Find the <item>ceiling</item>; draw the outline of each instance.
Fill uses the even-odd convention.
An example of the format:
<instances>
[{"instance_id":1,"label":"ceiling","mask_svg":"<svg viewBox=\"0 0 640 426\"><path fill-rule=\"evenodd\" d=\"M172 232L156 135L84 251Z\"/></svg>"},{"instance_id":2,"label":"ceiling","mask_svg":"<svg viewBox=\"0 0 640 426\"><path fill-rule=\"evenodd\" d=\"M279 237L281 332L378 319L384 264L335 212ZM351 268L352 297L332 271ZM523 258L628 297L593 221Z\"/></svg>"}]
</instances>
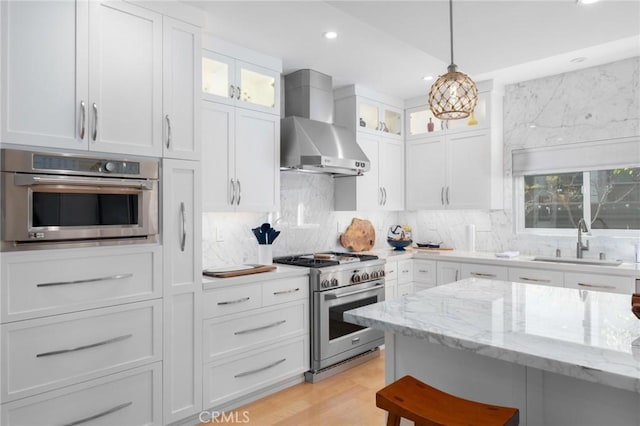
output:
<instances>
[{"instance_id":1,"label":"ceiling","mask_svg":"<svg viewBox=\"0 0 640 426\"><path fill-rule=\"evenodd\" d=\"M282 59L285 74L303 68L311 68L332 76L335 88L349 84L357 83L382 93L404 99L423 95L432 84L421 79L426 75L437 76L445 72L450 60L448 1L444 0L400 1L214 1L196 0L186 2L207 12L207 32L225 40ZM640 55L640 0L622 1L606 0L590 5L578 5L575 0L534 1L514 0L491 1L477 0L453 1L454 36L454 59L459 68L477 81L493 78L500 83L506 84L564 72ZM338 39L326 40L322 34L330 30L338 32ZM570 61L576 58L586 58L580 62Z\"/></svg>"}]
</instances>

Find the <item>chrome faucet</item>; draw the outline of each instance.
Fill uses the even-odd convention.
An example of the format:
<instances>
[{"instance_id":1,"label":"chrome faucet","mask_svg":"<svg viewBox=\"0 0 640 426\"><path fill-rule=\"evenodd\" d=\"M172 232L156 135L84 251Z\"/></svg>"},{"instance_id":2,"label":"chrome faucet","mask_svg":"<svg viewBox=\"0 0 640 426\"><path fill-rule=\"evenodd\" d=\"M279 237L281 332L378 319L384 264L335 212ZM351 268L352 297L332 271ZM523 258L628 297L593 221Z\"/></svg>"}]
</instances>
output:
<instances>
[{"instance_id":1,"label":"chrome faucet","mask_svg":"<svg viewBox=\"0 0 640 426\"><path fill-rule=\"evenodd\" d=\"M589 241L587 240L585 245L583 245L582 240L582 232L586 233L590 232L584 219L585 218L581 218L578 223L577 227L578 235L577 247L576 256L578 258L583 258L583 251L589 251Z\"/></svg>"}]
</instances>

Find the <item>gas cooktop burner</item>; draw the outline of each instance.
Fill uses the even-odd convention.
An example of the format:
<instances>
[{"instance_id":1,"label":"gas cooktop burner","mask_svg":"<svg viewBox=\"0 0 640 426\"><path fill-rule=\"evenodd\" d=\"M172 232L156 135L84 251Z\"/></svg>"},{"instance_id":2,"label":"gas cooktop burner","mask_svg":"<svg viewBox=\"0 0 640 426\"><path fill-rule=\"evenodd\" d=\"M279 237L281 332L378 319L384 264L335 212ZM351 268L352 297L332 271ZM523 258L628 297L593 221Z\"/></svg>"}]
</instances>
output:
<instances>
[{"instance_id":1,"label":"gas cooktop burner","mask_svg":"<svg viewBox=\"0 0 640 426\"><path fill-rule=\"evenodd\" d=\"M325 252L321 253L289 256L274 258L274 263L284 264L314 268L319 268L332 266L349 263L363 262L365 261L376 260L379 258L374 255L369 255L349 253L331 252Z\"/></svg>"}]
</instances>

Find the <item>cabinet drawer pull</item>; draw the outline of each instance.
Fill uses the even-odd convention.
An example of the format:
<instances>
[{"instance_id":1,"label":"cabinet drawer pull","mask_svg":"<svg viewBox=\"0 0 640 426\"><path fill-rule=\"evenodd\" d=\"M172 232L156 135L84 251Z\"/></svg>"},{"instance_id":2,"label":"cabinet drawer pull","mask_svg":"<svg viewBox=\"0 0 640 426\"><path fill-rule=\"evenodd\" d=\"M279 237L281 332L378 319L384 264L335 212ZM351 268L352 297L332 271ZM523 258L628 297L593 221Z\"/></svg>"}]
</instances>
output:
<instances>
[{"instance_id":1,"label":"cabinet drawer pull","mask_svg":"<svg viewBox=\"0 0 640 426\"><path fill-rule=\"evenodd\" d=\"M450 204L449 193L450 187L447 186L446 189L446 204L448 205Z\"/></svg>"},{"instance_id":2,"label":"cabinet drawer pull","mask_svg":"<svg viewBox=\"0 0 640 426\"><path fill-rule=\"evenodd\" d=\"M80 136L80 140L84 140L85 136L86 122L86 114L85 103L86 102L82 101L80 103L81 115Z\"/></svg>"},{"instance_id":3,"label":"cabinet drawer pull","mask_svg":"<svg viewBox=\"0 0 640 426\"><path fill-rule=\"evenodd\" d=\"M430 273L428 272L430 271L421 269L419 270L418 271L418 272L423 273Z\"/></svg>"},{"instance_id":4,"label":"cabinet drawer pull","mask_svg":"<svg viewBox=\"0 0 640 426\"><path fill-rule=\"evenodd\" d=\"M388 274L392 274L395 273L395 270L390 270L386 273Z\"/></svg>"},{"instance_id":5,"label":"cabinet drawer pull","mask_svg":"<svg viewBox=\"0 0 640 426\"><path fill-rule=\"evenodd\" d=\"M496 276L496 274L487 273L471 272L470 275L478 277L486 277L495 278Z\"/></svg>"},{"instance_id":6,"label":"cabinet drawer pull","mask_svg":"<svg viewBox=\"0 0 640 426\"><path fill-rule=\"evenodd\" d=\"M63 354L67 353L80 351L97 347L126 340L127 339L132 337L132 334L128 334L106 340L87 345L80 346L73 348L69 349L65 349L48 352L42 353L36 355L37 358L43 357Z\"/></svg>"},{"instance_id":7,"label":"cabinet drawer pull","mask_svg":"<svg viewBox=\"0 0 640 426\"><path fill-rule=\"evenodd\" d=\"M278 295L294 293L301 290L299 289L301 288L297 288L288 290L273 292L273 295Z\"/></svg>"},{"instance_id":8,"label":"cabinet drawer pull","mask_svg":"<svg viewBox=\"0 0 640 426\"><path fill-rule=\"evenodd\" d=\"M609 289L613 289L617 288L615 286L603 285L590 284L586 283L582 283L578 282L578 286L586 287L591 288Z\"/></svg>"},{"instance_id":9,"label":"cabinet drawer pull","mask_svg":"<svg viewBox=\"0 0 640 426\"><path fill-rule=\"evenodd\" d=\"M401 273L407 273L410 271L408 270L402 270Z\"/></svg>"},{"instance_id":10,"label":"cabinet drawer pull","mask_svg":"<svg viewBox=\"0 0 640 426\"><path fill-rule=\"evenodd\" d=\"M228 305L235 304L243 302L250 300L250 297L246 297L244 298L238 299L236 300L219 302L216 304L221 305Z\"/></svg>"},{"instance_id":11,"label":"cabinet drawer pull","mask_svg":"<svg viewBox=\"0 0 640 426\"><path fill-rule=\"evenodd\" d=\"M37 284L36 287L45 287L65 285L79 284L86 283L106 281L113 280L120 280L133 277L133 273L128 273L124 274L119 274L115 275L96 278L68 281L61 282L41 283Z\"/></svg>"},{"instance_id":12,"label":"cabinet drawer pull","mask_svg":"<svg viewBox=\"0 0 640 426\"><path fill-rule=\"evenodd\" d=\"M170 147L172 136L172 130L170 118L168 114L164 117L166 118L167 126L167 133L166 148L169 149Z\"/></svg>"},{"instance_id":13,"label":"cabinet drawer pull","mask_svg":"<svg viewBox=\"0 0 640 426\"><path fill-rule=\"evenodd\" d=\"M91 421L121 410L133 404L131 400L130 402L124 403L104 411L91 416L64 424L63 426L74 426Z\"/></svg>"},{"instance_id":14,"label":"cabinet drawer pull","mask_svg":"<svg viewBox=\"0 0 640 426\"><path fill-rule=\"evenodd\" d=\"M264 367L259 368L254 370L252 370L235 375L234 378L238 378L243 377L261 372L262 371L272 368L286 361L286 357Z\"/></svg>"},{"instance_id":15,"label":"cabinet drawer pull","mask_svg":"<svg viewBox=\"0 0 640 426\"><path fill-rule=\"evenodd\" d=\"M286 320L281 320L276 322L266 325L250 329L243 330L235 332L234 331L234 335L240 335L262 330L278 326L279 325L286 323Z\"/></svg>"},{"instance_id":16,"label":"cabinet drawer pull","mask_svg":"<svg viewBox=\"0 0 640 426\"><path fill-rule=\"evenodd\" d=\"M527 282L535 282L550 283L551 281L552 280L546 279L539 279L524 277L519 277L520 280Z\"/></svg>"}]
</instances>

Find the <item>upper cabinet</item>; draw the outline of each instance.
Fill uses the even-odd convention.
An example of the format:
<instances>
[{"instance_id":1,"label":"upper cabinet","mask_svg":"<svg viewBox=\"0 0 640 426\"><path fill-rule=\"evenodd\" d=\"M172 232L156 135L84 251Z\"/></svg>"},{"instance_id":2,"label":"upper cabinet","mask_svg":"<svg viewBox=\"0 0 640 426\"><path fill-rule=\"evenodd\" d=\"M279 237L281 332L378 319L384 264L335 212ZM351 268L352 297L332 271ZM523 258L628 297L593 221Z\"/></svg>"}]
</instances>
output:
<instances>
[{"instance_id":1,"label":"upper cabinet","mask_svg":"<svg viewBox=\"0 0 640 426\"><path fill-rule=\"evenodd\" d=\"M335 107L335 123L342 126L361 132L401 140L403 136L403 113L402 102L396 99L370 91L359 86L349 86L334 91Z\"/></svg>"},{"instance_id":2,"label":"upper cabinet","mask_svg":"<svg viewBox=\"0 0 640 426\"><path fill-rule=\"evenodd\" d=\"M35 146L88 150L138 155L161 156L165 153L176 158L197 158L197 149L195 87L200 87L199 66L195 72L194 52L199 52L199 28L180 24L151 10L124 1L90 1L18 1L2 2L2 142ZM175 144L163 150L163 143L171 138ZM163 72L165 77L163 94Z\"/></svg>"},{"instance_id":3,"label":"upper cabinet","mask_svg":"<svg viewBox=\"0 0 640 426\"><path fill-rule=\"evenodd\" d=\"M237 106L267 113L280 114L280 72L246 62L206 49L203 51L202 66L202 89L203 99Z\"/></svg>"}]
</instances>

